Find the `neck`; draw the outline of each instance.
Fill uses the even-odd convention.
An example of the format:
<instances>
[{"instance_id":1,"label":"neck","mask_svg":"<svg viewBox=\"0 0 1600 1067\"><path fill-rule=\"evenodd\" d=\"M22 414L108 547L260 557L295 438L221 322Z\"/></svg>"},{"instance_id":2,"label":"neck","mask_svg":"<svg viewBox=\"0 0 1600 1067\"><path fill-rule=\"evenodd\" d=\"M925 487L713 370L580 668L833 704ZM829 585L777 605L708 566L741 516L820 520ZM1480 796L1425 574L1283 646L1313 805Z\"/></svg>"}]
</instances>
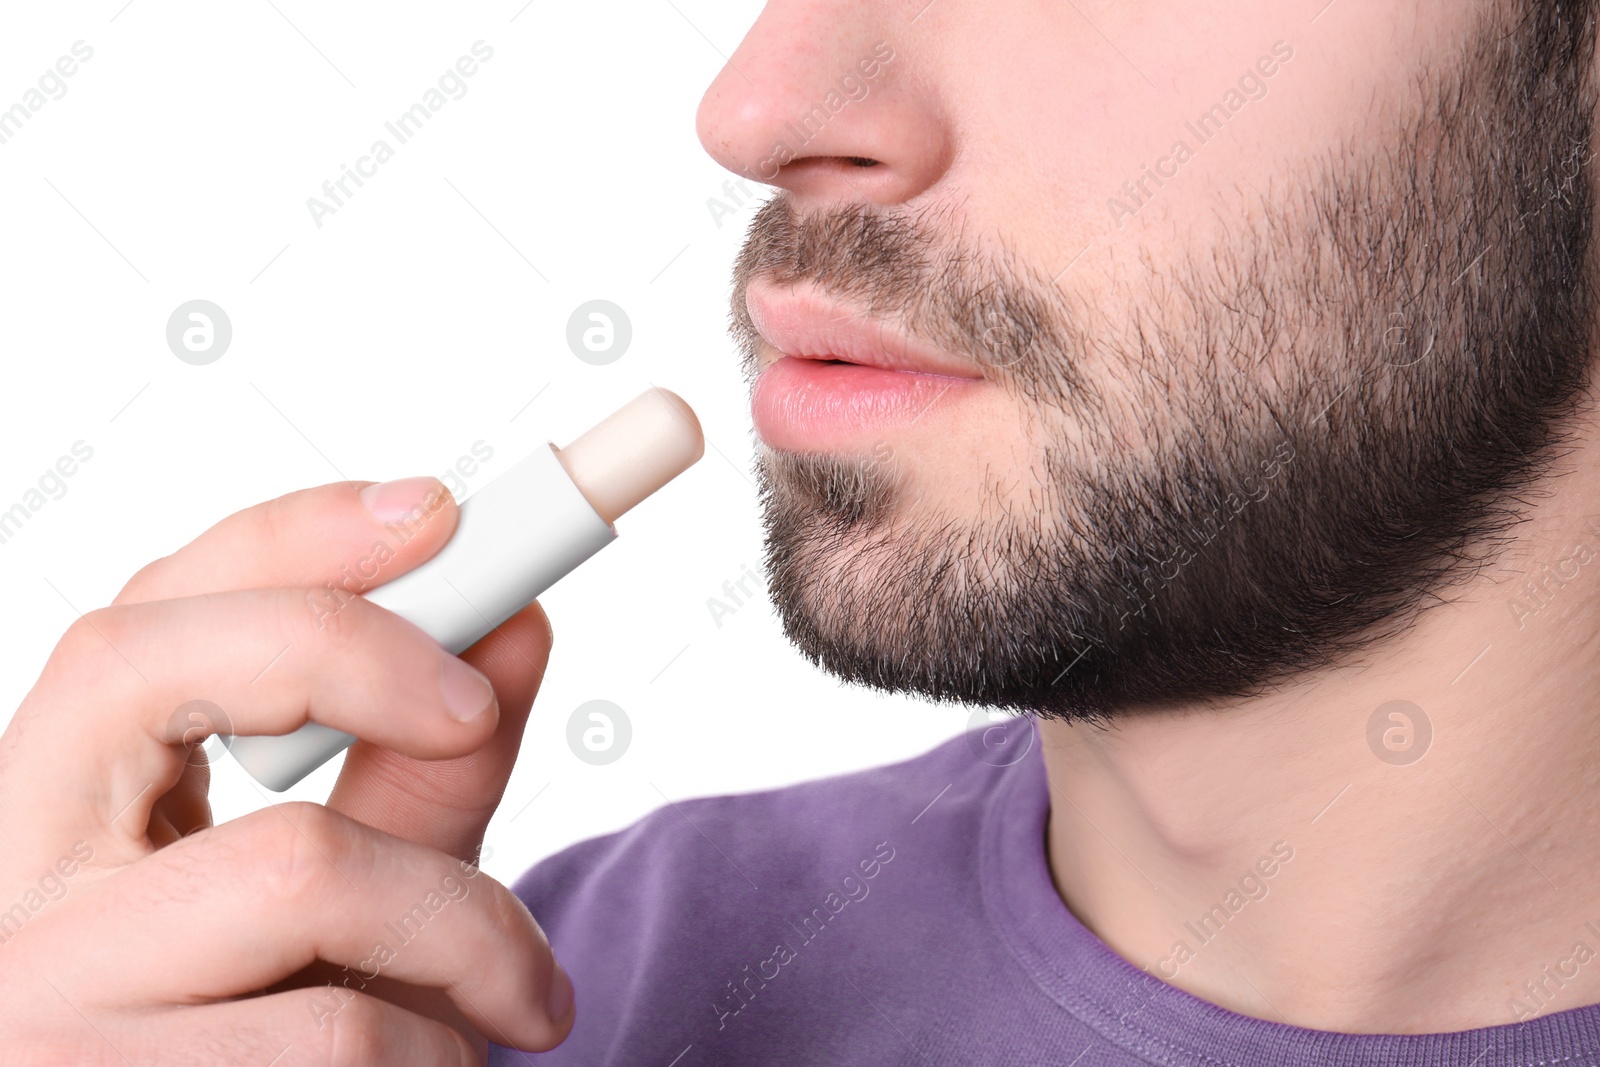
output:
<instances>
[{"instance_id":1,"label":"neck","mask_svg":"<svg viewBox=\"0 0 1600 1067\"><path fill-rule=\"evenodd\" d=\"M1198 709L1130 712L1109 729L1041 720L1040 737L1053 794L1047 846L1056 886L1073 913L1120 955L1167 982L1235 1012L1315 1029L1370 1033L1453 1031L1506 1023L1600 1002L1600 742L1600 455L1584 444L1569 475L1549 483L1550 494L1491 568L1450 591L1403 635L1257 699Z\"/></svg>"}]
</instances>

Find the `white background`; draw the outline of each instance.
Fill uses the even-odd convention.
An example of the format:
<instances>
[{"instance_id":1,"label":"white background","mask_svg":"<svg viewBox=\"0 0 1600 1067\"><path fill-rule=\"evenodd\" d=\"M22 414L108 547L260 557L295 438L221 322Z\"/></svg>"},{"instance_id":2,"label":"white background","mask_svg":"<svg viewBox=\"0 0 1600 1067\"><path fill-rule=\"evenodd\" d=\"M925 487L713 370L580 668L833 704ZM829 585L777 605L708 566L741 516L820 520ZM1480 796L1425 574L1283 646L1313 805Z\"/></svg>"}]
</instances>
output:
<instances>
[{"instance_id":1,"label":"white background","mask_svg":"<svg viewBox=\"0 0 1600 1067\"><path fill-rule=\"evenodd\" d=\"M651 382L680 391L698 411L710 442L704 461L619 523L620 539L544 597L557 643L517 769L489 835L484 869L504 882L565 844L625 825L670 799L760 789L911 756L964 729L966 713L839 686L788 646L764 597L715 623L706 602L761 559L747 396L725 328L729 269L754 206L725 200L726 174L701 151L692 123L699 98L760 10L749 0L614 0L606 3L316 4L303 0L102 0L96 3L7 5L0 14L0 110L14 104L80 39L94 54L0 151L0 277L6 395L0 453L0 511L16 503L81 438L94 454L0 551L6 653L0 715L10 716L74 614L106 604L140 565L173 551L230 512L303 486L442 472L481 439L495 450L472 489L546 440L563 443ZM165 323L176 306L197 297L217 302L232 319L233 344L217 363L192 367L167 349ZM565 345L566 320L580 302L614 300L632 319L632 347L608 367L583 364ZM580 763L564 740L571 711L595 697L618 703L633 722L632 747L608 767ZM285 795L265 793L224 756L213 778L218 821L285 798L322 800L333 783L337 760ZM413 139L400 146L385 129L481 39L495 52ZM318 229L305 203L382 136L397 154ZM707 201L715 196L737 209L718 226ZM70 775L74 753L51 752Z\"/></svg>"}]
</instances>

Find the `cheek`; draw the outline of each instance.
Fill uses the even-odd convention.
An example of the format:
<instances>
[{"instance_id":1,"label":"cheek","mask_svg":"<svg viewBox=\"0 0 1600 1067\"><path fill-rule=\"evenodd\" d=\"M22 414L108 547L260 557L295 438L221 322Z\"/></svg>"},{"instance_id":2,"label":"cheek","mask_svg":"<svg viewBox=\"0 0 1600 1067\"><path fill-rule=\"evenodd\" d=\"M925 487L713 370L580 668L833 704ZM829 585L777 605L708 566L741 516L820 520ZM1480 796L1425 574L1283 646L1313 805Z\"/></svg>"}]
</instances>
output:
<instances>
[{"instance_id":1,"label":"cheek","mask_svg":"<svg viewBox=\"0 0 1600 1067\"><path fill-rule=\"evenodd\" d=\"M1255 194L1305 181L1306 169L1338 146L1387 129L1394 115L1373 113L1372 100L1409 101L1411 80L1426 58L1441 59L1469 30L1471 15L1430 0L1390 7L1355 0L1311 22L1317 4L1248 0L1218 6L1127 0L1117 4L1088 2L1039 15L991 21L982 33L966 25L928 61L946 82L961 151L947 181L951 201L975 217L976 228L1002 234L1028 262L1050 277L1083 253L1072 273L1094 276L1096 264L1136 264L1142 252L1158 264L1185 246L1203 247L1219 235L1216 212L1239 214ZM1431 10L1433 21L1425 31L1417 29L1417 4ZM1253 96L1238 86L1251 75L1260 83ZM1135 212L1119 214L1108 202L1117 199Z\"/></svg>"}]
</instances>

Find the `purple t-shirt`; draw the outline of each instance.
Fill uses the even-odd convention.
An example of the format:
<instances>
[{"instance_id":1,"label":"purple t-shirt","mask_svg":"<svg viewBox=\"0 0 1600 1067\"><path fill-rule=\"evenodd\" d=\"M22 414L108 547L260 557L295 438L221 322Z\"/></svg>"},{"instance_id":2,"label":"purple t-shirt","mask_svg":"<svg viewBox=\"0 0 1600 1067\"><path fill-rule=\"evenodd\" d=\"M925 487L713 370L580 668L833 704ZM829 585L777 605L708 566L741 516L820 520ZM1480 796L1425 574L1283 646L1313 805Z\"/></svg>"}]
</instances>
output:
<instances>
[{"instance_id":1,"label":"purple t-shirt","mask_svg":"<svg viewBox=\"0 0 1600 1067\"><path fill-rule=\"evenodd\" d=\"M667 805L625 831L577 844L531 868L513 887L542 925L577 989L577 1021L566 1043L536 1056L494 1046L490 1064L686 1067L714 1064L1004 1065L1098 1067L1156 1064L1202 1067L1523 1067L1600 1065L1600 1006L1581 1007L1525 1021L1449 1034L1352 1035L1302 1029L1236 1014L1168 985L1116 955L1070 913L1053 887L1044 850L1049 794L1031 720L1007 724L1004 745L971 733L906 762L762 793L691 800Z\"/></svg>"}]
</instances>

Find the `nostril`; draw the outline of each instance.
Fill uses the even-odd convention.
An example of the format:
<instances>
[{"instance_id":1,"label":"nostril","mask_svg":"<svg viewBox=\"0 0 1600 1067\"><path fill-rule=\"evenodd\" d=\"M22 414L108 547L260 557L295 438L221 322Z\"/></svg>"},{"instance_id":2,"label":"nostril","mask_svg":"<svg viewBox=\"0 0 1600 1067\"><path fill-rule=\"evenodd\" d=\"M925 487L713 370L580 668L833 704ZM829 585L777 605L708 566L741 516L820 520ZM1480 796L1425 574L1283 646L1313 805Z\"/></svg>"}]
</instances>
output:
<instances>
[{"instance_id":1,"label":"nostril","mask_svg":"<svg viewBox=\"0 0 1600 1067\"><path fill-rule=\"evenodd\" d=\"M847 156L843 158L846 162L858 167L871 167L879 165L879 161L874 159L856 156Z\"/></svg>"}]
</instances>

